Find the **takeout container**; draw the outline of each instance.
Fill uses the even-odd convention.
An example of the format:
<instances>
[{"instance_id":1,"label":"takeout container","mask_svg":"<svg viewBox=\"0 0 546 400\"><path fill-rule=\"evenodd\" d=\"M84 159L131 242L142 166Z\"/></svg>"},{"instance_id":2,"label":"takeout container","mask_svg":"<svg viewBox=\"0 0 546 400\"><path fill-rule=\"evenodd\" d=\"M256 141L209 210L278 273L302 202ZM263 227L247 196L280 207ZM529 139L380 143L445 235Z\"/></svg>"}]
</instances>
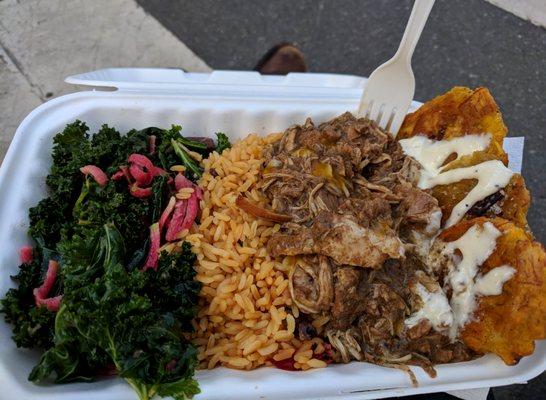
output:
<instances>
[{"instance_id":1,"label":"takeout container","mask_svg":"<svg viewBox=\"0 0 546 400\"><path fill-rule=\"evenodd\" d=\"M293 123L303 123L308 116L316 122L323 122L346 111L356 111L366 78L326 74L290 74L285 77L261 75L255 72L215 71L210 74L188 73L171 69L107 69L69 77L66 81L73 84L118 89L114 91L83 91L51 100L31 112L19 126L0 170L0 267L0 296L14 285L8 276L16 272L19 262L18 249L29 242L27 234L29 208L46 195L44 179L50 167L53 136L76 118L85 121L93 133L105 122L121 132L152 126L167 128L172 124L181 124L185 135L213 136L216 131L225 132L233 141L251 132L262 134L283 130ZM198 371L197 376L202 392L195 398L212 400L279 399L365 399L523 383L546 370L546 341L540 341L533 356L523 358L517 366L506 367L498 357L491 355L469 362L436 366L438 376L433 380L419 368L411 367L419 380L419 387L412 387L409 378L404 372L365 363L331 365L324 369L301 372L292 372L271 368L262 368L247 372L220 368L210 371ZM111 378L92 383L38 386L27 381L28 374L37 361L40 353L16 348L11 338L11 328L0 318L0 385L2 393L10 398L70 400L135 399L137 395L120 379ZM411 108L416 109L420 103L414 102Z\"/></svg>"}]
</instances>

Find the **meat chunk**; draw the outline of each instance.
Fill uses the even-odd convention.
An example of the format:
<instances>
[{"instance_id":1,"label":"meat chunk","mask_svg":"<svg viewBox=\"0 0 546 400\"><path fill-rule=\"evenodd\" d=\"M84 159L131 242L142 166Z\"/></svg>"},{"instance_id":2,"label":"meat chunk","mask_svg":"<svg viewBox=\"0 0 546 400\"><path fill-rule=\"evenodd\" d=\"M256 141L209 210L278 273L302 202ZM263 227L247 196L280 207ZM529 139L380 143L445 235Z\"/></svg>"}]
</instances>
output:
<instances>
[{"instance_id":1,"label":"meat chunk","mask_svg":"<svg viewBox=\"0 0 546 400\"><path fill-rule=\"evenodd\" d=\"M349 215L341 215L330 213L321 213L314 222L315 249L322 254L329 256L341 265L351 265L369 268L378 268L387 258L402 258L404 254L404 246L394 231L387 226L378 226L371 228L365 228L358 224L355 218Z\"/></svg>"},{"instance_id":2,"label":"meat chunk","mask_svg":"<svg viewBox=\"0 0 546 400\"><path fill-rule=\"evenodd\" d=\"M295 222L307 224L322 210L335 211L341 202L352 195L355 190L352 178L360 176L363 166L380 164L389 169L390 161L387 166L382 160L391 160L390 156L385 153L385 148L394 141L372 121L354 118L349 112L317 127L308 119L303 126L293 126L286 131L282 139L271 147L266 153L266 166L263 174L262 191L271 200L273 210L279 213L290 214Z\"/></svg>"},{"instance_id":3,"label":"meat chunk","mask_svg":"<svg viewBox=\"0 0 546 400\"><path fill-rule=\"evenodd\" d=\"M373 196L371 194L365 198L349 198L338 207L338 212L342 214L354 215L361 226L367 228L371 226L379 220L383 221L391 225L391 207L387 199L381 196Z\"/></svg>"},{"instance_id":4,"label":"meat chunk","mask_svg":"<svg viewBox=\"0 0 546 400\"><path fill-rule=\"evenodd\" d=\"M417 185L421 174L421 167L419 163L412 158L406 157L403 162L401 167L395 174L399 182L406 182L410 183L415 186Z\"/></svg>"},{"instance_id":5,"label":"meat chunk","mask_svg":"<svg viewBox=\"0 0 546 400\"><path fill-rule=\"evenodd\" d=\"M360 283L362 276L362 269L351 267L338 267L334 273L334 301L331 310L330 328L337 330L346 330L360 314L364 301L364 291L360 289Z\"/></svg>"},{"instance_id":6,"label":"meat chunk","mask_svg":"<svg viewBox=\"0 0 546 400\"><path fill-rule=\"evenodd\" d=\"M432 327L431 323L428 320L424 319L412 327L407 330L406 335L408 339L413 340L420 338L426 335L431 331Z\"/></svg>"},{"instance_id":7,"label":"meat chunk","mask_svg":"<svg viewBox=\"0 0 546 400\"><path fill-rule=\"evenodd\" d=\"M420 354L425 357L434 364L458 362L467 361L475 357L475 353L466 347L463 343L459 342L451 343L448 337L430 330L430 333L422 337L411 340L404 346L408 352L415 352Z\"/></svg>"},{"instance_id":8,"label":"meat chunk","mask_svg":"<svg viewBox=\"0 0 546 400\"><path fill-rule=\"evenodd\" d=\"M409 227L431 236L437 233L440 228L442 213L437 201L432 195L409 184L409 183L397 185L394 190L400 195L402 199L398 207L397 212L401 220L402 227Z\"/></svg>"},{"instance_id":9,"label":"meat chunk","mask_svg":"<svg viewBox=\"0 0 546 400\"><path fill-rule=\"evenodd\" d=\"M328 212L321 212L315 219L311 228L303 228L291 234L276 234L268 241L268 248L272 256L310 254L319 254L331 257L337 264L342 265L358 266L366 268L379 268L385 260L392 258L396 259L404 257L404 246L394 231L387 226L378 225L372 228L366 228L358 224L355 217Z\"/></svg>"},{"instance_id":10,"label":"meat chunk","mask_svg":"<svg viewBox=\"0 0 546 400\"><path fill-rule=\"evenodd\" d=\"M274 257L285 256L310 255L315 253L316 243L311 229L304 228L300 228L288 234L279 233L272 236L269 240L267 245L269 254Z\"/></svg>"},{"instance_id":11,"label":"meat chunk","mask_svg":"<svg viewBox=\"0 0 546 400\"><path fill-rule=\"evenodd\" d=\"M279 146L282 150L286 152L290 152L294 150L296 148L297 144L297 137L300 131L299 127L295 126L295 127L290 128L283 137L280 142Z\"/></svg>"},{"instance_id":12,"label":"meat chunk","mask_svg":"<svg viewBox=\"0 0 546 400\"><path fill-rule=\"evenodd\" d=\"M268 200L273 213L285 215L280 231L271 235L267 245L271 257L294 256L297 260L290 272L289 286L292 298L301 312L297 322L297 330L300 340L307 340L316 335L322 335L336 351L334 356L337 361L363 360L385 365L419 364L433 377L432 363L440 362L464 361L476 356L464 344L451 342L429 318L421 318L418 312L425 304L420 294L414 292L412 284L421 271L427 271L437 280L444 272L440 270L428 271L428 261L437 251L432 242L440 226L442 214L436 199L418 187L422 165L405 155L399 143L372 121L346 113L334 119L316 126L309 118L304 124L290 127L280 140L268 147L262 178L256 185ZM329 316L329 323L316 329L312 324L314 315ZM419 279L419 283L429 292L434 292L426 280ZM419 317L411 327L405 323L414 313Z\"/></svg>"},{"instance_id":13,"label":"meat chunk","mask_svg":"<svg viewBox=\"0 0 546 400\"><path fill-rule=\"evenodd\" d=\"M297 262L289 277L289 287L292 298L300 310L307 313L314 314L330 308L333 298L333 291L332 270L328 258L323 256L316 257L302 257Z\"/></svg>"},{"instance_id":14,"label":"meat chunk","mask_svg":"<svg viewBox=\"0 0 546 400\"><path fill-rule=\"evenodd\" d=\"M297 331L299 340L310 340L317 336L317 332L316 328L312 324L312 322L310 318L303 314L299 316L298 321Z\"/></svg>"}]
</instances>

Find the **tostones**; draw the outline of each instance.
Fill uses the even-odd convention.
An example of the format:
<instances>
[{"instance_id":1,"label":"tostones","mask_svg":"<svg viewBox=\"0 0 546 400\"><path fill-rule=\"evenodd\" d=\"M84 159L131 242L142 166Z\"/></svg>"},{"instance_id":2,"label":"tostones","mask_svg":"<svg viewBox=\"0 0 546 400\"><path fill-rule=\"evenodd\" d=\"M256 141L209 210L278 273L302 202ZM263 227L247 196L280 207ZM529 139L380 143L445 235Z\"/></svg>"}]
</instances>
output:
<instances>
[{"instance_id":1,"label":"tostones","mask_svg":"<svg viewBox=\"0 0 546 400\"><path fill-rule=\"evenodd\" d=\"M472 166L491 160L499 160L508 165L508 158L502 147L507 130L498 107L490 93L486 88L471 89L463 87L455 87L450 91L427 102L416 111L407 115L396 139L404 139L419 135L423 135L436 140L445 140L466 135L489 133L491 137L489 146L485 149L452 161L455 157L448 158L444 167L444 171L456 168ZM482 200L469 210L466 219L482 216L506 218L522 228L528 229L526 216L530 203L530 195L520 174L514 174L508 185L504 188ZM443 222L447 219L454 207L470 192L477 182L473 178L446 185L438 185L432 189L433 196L437 198L443 214Z\"/></svg>"},{"instance_id":2,"label":"tostones","mask_svg":"<svg viewBox=\"0 0 546 400\"><path fill-rule=\"evenodd\" d=\"M463 326L459 332L460 338L468 347L479 353L494 353L501 357L506 364L514 365L524 356L532 354L534 350L534 341L546 338L546 252L541 244L533 240L530 234L513 223L502 218L488 218L482 217L471 220L463 221L442 232L438 239L448 243L459 239L468 229L477 224L482 225L490 221L501 234L496 240L496 247L492 253L479 268L479 275L483 276L497 267L508 266L515 269L514 275L503 284L501 295L484 296L476 298L477 304L470 322Z\"/></svg>"}]
</instances>

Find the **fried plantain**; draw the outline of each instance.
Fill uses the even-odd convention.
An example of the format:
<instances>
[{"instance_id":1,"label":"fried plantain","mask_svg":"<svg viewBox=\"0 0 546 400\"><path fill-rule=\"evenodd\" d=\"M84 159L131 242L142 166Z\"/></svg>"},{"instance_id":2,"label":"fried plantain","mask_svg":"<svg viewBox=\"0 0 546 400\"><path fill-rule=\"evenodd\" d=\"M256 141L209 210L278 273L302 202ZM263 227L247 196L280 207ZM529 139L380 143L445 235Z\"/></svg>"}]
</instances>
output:
<instances>
[{"instance_id":1,"label":"fried plantain","mask_svg":"<svg viewBox=\"0 0 546 400\"><path fill-rule=\"evenodd\" d=\"M516 270L515 275L505 283L501 295L479 297L473 319L460 330L460 338L471 349L480 353L494 353L500 356L507 365L514 365L524 356L532 354L535 340L546 338L546 253L543 246L533 240L531 235L511 222L502 218L490 218L481 217L461 222L446 230L438 237L444 241L449 242L459 239L472 225L490 222L503 234L497 239L495 251L479 268L479 274L485 274L494 268L507 264Z\"/></svg>"},{"instance_id":2,"label":"fried plantain","mask_svg":"<svg viewBox=\"0 0 546 400\"><path fill-rule=\"evenodd\" d=\"M425 103L415 112L407 115L396 139L402 139L412 137L416 135L425 135L434 140L448 139L469 134L491 133L493 143L499 145L496 150L500 154L502 150L502 142L507 133L507 129L503 122L499 109L488 89L481 87L474 90L464 87L455 87L448 92Z\"/></svg>"},{"instance_id":3,"label":"fried plantain","mask_svg":"<svg viewBox=\"0 0 546 400\"><path fill-rule=\"evenodd\" d=\"M402 139L420 135L424 135L432 139L438 140L447 139L472 134L491 133L491 142L487 149L460 158L447 164L444 170L475 165L490 160L500 160L507 166L508 158L502 147L507 130L498 107L490 93L486 88L478 88L474 90L463 87L455 87L450 91L427 102L416 111L407 115L396 139ZM515 174L508 185L504 189L494 196L495 202L486 199L483 204L475 208L473 213L468 213L465 218L469 219L483 215L491 217L500 216L513 222L524 229L528 229L526 216L530 203L530 195L520 174ZM433 188L432 193L438 200L442 210L444 223L449 216L454 206L461 201L476 184L476 180L469 179L447 185L440 185Z\"/></svg>"},{"instance_id":4,"label":"fried plantain","mask_svg":"<svg viewBox=\"0 0 546 400\"><path fill-rule=\"evenodd\" d=\"M481 209L479 204L471 209L463 219L472 219L478 216L497 217L502 217L512 222L523 229L529 230L526 217L530 204L530 192L526 189L523 177L519 174L514 174L506 187L499 192L498 200L492 204L485 199L486 206ZM475 180L469 179L446 185L438 185L432 189L432 195L437 199L442 212L442 222L445 222L451 213L453 208L459 203L476 184Z\"/></svg>"}]
</instances>

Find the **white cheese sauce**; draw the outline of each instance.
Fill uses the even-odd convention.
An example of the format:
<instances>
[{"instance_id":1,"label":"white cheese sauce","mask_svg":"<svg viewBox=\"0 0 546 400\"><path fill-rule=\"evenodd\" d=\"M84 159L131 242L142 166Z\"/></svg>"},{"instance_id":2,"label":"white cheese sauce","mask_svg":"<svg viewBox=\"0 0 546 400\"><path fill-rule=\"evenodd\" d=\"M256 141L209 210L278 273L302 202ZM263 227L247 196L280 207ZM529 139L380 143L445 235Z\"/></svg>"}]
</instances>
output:
<instances>
[{"instance_id":1,"label":"white cheese sauce","mask_svg":"<svg viewBox=\"0 0 546 400\"><path fill-rule=\"evenodd\" d=\"M419 295L423 303L423 307L405 320L405 325L410 328L418 324L421 320L426 319L431 323L432 328L438 331L442 331L453 325L453 314L447 298L443 290L439 287L437 292L429 292L421 283L417 283L414 287L414 291Z\"/></svg>"},{"instance_id":2,"label":"white cheese sauce","mask_svg":"<svg viewBox=\"0 0 546 400\"><path fill-rule=\"evenodd\" d=\"M445 226L449 227L460 221L466 213L474 204L504 187L508 184L513 174L513 172L504 166L502 162L498 160L490 160L474 166L453 169L442 173L428 180L426 184L422 188L431 188L437 185L444 185L460 181L466 179L477 179L478 182L465 198L454 207L450 216L447 220Z\"/></svg>"},{"instance_id":3,"label":"white cheese sauce","mask_svg":"<svg viewBox=\"0 0 546 400\"><path fill-rule=\"evenodd\" d=\"M458 159L465 155L469 155L476 151L485 150L489 145L491 138L491 134L481 134L479 135L468 135L454 138L450 140L435 141L423 136L417 136L399 141L405 154L412 157L421 164L422 170L418 185L422 189L430 189L437 185L445 185L467 179L476 179L478 182L470 192L455 206L446 222L446 227L452 226L461 220L467 211L477 202L505 187L509 182L513 174L500 160L490 160L474 166L458 168L443 172L443 165L451 154L456 154Z\"/></svg>"},{"instance_id":4,"label":"white cheese sauce","mask_svg":"<svg viewBox=\"0 0 546 400\"><path fill-rule=\"evenodd\" d=\"M405 154L413 158L420 163L423 168L419 184L420 185L424 183L430 178L439 175L446 160L452 154L456 154L458 159L465 155L469 155L476 151L481 151L486 149L489 145L491 138L491 134L483 134L479 135L469 135L453 138L450 140L444 140L438 141L430 139L425 136L416 136L406 139L398 140Z\"/></svg>"}]
</instances>

